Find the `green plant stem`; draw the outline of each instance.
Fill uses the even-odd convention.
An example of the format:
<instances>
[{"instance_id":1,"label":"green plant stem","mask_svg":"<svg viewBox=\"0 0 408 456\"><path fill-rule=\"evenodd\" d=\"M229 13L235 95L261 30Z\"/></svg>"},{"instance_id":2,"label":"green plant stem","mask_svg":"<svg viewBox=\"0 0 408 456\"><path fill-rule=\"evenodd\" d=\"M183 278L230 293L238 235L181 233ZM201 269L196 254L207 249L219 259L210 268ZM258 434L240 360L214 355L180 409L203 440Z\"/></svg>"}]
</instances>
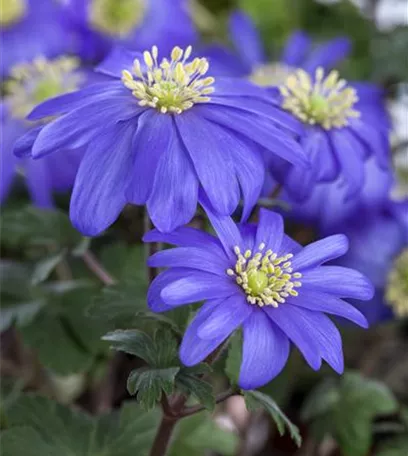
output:
<instances>
[{"instance_id":1,"label":"green plant stem","mask_svg":"<svg viewBox=\"0 0 408 456\"><path fill-rule=\"evenodd\" d=\"M187 407L181 412L181 416L184 417L192 415L200 412L206 409L205 408L205 407L201 405L197 405L195 406ZM232 396L238 394L237 390L230 389L224 392L223 392L218 395L217 396L215 400L216 404L222 403L223 402Z\"/></svg>"}]
</instances>

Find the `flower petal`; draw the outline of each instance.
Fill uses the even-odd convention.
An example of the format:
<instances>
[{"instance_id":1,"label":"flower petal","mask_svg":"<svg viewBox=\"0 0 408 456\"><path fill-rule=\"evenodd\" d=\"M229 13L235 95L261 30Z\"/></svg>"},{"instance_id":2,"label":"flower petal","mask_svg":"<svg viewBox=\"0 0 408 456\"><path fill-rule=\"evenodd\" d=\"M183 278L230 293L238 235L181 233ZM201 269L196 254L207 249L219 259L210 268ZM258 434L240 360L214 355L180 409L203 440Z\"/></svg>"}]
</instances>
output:
<instances>
[{"instance_id":1,"label":"flower petal","mask_svg":"<svg viewBox=\"0 0 408 456\"><path fill-rule=\"evenodd\" d=\"M262 308L270 319L274 322L299 349L308 363L314 370L318 370L321 365L321 360L319 348L309 328L310 324L301 312L297 313L296 309L285 303L276 308L269 306L265 306Z\"/></svg>"},{"instance_id":2,"label":"flower petal","mask_svg":"<svg viewBox=\"0 0 408 456\"><path fill-rule=\"evenodd\" d=\"M241 57L250 69L251 68L265 61L265 56L260 35L255 25L248 15L240 11L235 11L230 15L229 26L229 31L233 42Z\"/></svg>"},{"instance_id":3,"label":"flower petal","mask_svg":"<svg viewBox=\"0 0 408 456\"><path fill-rule=\"evenodd\" d=\"M141 205L146 203L151 193L158 164L161 156L167 153L171 143L172 131L174 127L170 116L160 114L154 110L149 109L139 116L137 127L137 131L133 139L132 148L134 152L133 175L132 181L127 189L126 194L128 200L134 204Z\"/></svg>"},{"instance_id":4,"label":"flower petal","mask_svg":"<svg viewBox=\"0 0 408 456\"><path fill-rule=\"evenodd\" d=\"M224 300L208 317L199 327L197 333L200 338L207 340L222 337L226 337L241 325L251 315L254 310L254 306L248 304L243 293L236 293L236 294Z\"/></svg>"},{"instance_id":5,"label":"flower petal","mask_svg":"<svg viewBox=\"0 0 408 456\"><path fill-rule=\"evenodd\" d=\"M340 297L346 297L364 300L368 300L373 297L374 291L372 284L364 275L357 271L348 268L337 266L323 266L304 272L301 279L302 286L310 290L322 292L334 295Z\"/></svg>"},{"instance_id":6,"label":"flower petal","mask_svg":"<svg viewBox=\"0 0 408 456\"><path fill-rule=\"evenodd\" d=\"M271 249L274 253L278 252L283 238L284 232L284 224L283 219L281 215L272 211L262 208L260 210L259 220L256 237L255 244L255 249L258 249L260 244L264 243L266 247L264 251Z\"/></svg>"},{"instance_id":7,"label":"flower petal","mask_svg":"<svg viewBox=\"0 0 408 456\"><path fill-rule=\"evenodd\" d=\"M163 289L161 296L166 304L173 306L178 306L208 299L221 298L226 298L236 293L239 288L237 284L228 276L223 277L206 272L190 270L189 275L172 283Z\"/></svg>"},{"instance_id":8,"label":"flower petal","mask_svg":"<svg viewBox=\"0 0 408 456\"><path fill-rule=\"evenodd\" d=\"M50 171L45 158L42 160L27 160L25 168L26 170L26 183L32 200L37 207L49 209L54 207Z\"/></svg>"},{"instance_id":9,"label":"flower petal","mask_svg":"<svg viewBox=\"0 0 408 456\"><path fill-rule=\"evenodd\" d=\"M288 39L287 41L281 57L282 62L289 66L297 67L301 67L306 56L309 50L311 45L311 41L308 35L301 31L295 31Z\"/></svg>"},{"instance_id":10,"label":"flower petal","mask_svg":"<svg viewBox=\"0 0 408 456\"><path fill-rule=\"evenodd\" d=\"M240 196L239 186L234 170L233 154L231 153L236 146L237 140L225 130L210 122L202 118L190 111L174 118L175 119L180 135L194 165L195 170L199 178L200 182L212 205L217 212L223 215L230 215L236 208L239 202ZM248 149L247 154L252 153Z\"/></svg>"},{"instance_id":11,"label":"flower petal","mask_svg":"<svg viewBox=\"0 0 408 456\"><path fill-rule=\"evenodd\" d=\"M368 328L368 323L363 314L352 305L347 302L326 293L303 289L299 292L299 296L287 299L287 303L314 311L318 311L342 317L351 321L364 328Z\"/></svg>"},{"instance_id":12,"label":"flower petal","mask_svg":"<svg viewBox=\"0 0 408 456\"><path fill-rule=\"evenodd\" d=\"M96 66L95 71L99 72L112 77L119 79L122 77L122 71L125 70L131 71L133 64L134 60L137 59L141 62L143 72L146 69L142 53L117 45L112 50L107 56L100 64Z\"/></svg>"},{"instance_id":13,"label":"flower petal","mask_svg":"<svg viewBox=\"0 0 408 456\"><path fill-rule=\"evenodd\" d=\"M130 146L133 134L133 125L126 125L121 127L111 128L105 131L105 135L96 137L91 144L81 162L75 182L71 199L70 212L71 221L76 228L85 235L90 236L96 235L103 231L115 221L126 203L125 189L131 177L132 165L132 154Z\"/></svg>"},{"instance_id":14,"label":"flower petal","mask_svg":"<svg viewBox=\"0 0 408 456\"><path fill-rule=\"evenodd\" d=\"M230 267L230 263L226 257L222 258L218 255L214 255L210 250L206 250L204 246L202 248L192 247L182 247L164 250L156 253L149 258L148 263L149 267L184 267L208 272L222 276L226 276L226 270Z\"/></svg>"},{"instance_id":15,"label":"flower petal","mask_svg":"<svg viewBox=\"0 0 408 456\"><path fill-rule=\"evenodd\" d=\"M318 266L326 262L339 257L343 255L347 252L349 245L347 237L342 234L337 234L325 238L312 243L303 248L291 261L293 270L298 271L308 268Z\"/></svg>"},{"instance_id":16,"label":"flower petal","mask_svg":"<svg viewBox=\"0 0 408 456\"><path fill-rule=\"evenodd\" d=\"M177 136L176 132L173 132L169 147L166 152L162 154L159 160L154 180L153 188L150 196L147 202L147 209L154 224L159 230L167 232L189 222L194 216L197 204L198 196L198 180L186 151Z\"/></svg>"},{"instance_id":17,"label":"flower petal","mask_svg":"<svg viewBox=\"0 0 408 456\"><path fill-rule=\"evenodd\" d=\"M280 373L288 359L290 348L289 340L283 332L268 318L264 312L257 310L243 323L243 356L238 383L243 389L254 389L264 385L270 381Z\"/></svg>"},{"instance_id":18,"label":"flower petal","mask_svg":"<svg viewBox=\"0 0 408 456\"><path fill-rule=\"evenodd\" d=\"M319 46L312 52L310 56L302 66L307 71L313 73L318 67L322 67L327 70L328 70L336 66L338 62L346 58L351 51L351 42L349 38L345 37L339 37L329 41Z\"/></svg>"},{"instance_id":19,"label":"flower petal","mask_svg":"<svg viewBox=\"0 0 408 456\"><path fill-rule=\"evenodd\" d=\"M201 325L216 308L221 305L223 300L215 299L205 303L190 324L185 332L180 348L179 356L182 363L187 366L192 366L201 362L216 349L219 345L223 343L227 336L223 335L214 339L208 340L204 340L198 337L197 332L198 329Z\"/></svg>"}]
</instances>

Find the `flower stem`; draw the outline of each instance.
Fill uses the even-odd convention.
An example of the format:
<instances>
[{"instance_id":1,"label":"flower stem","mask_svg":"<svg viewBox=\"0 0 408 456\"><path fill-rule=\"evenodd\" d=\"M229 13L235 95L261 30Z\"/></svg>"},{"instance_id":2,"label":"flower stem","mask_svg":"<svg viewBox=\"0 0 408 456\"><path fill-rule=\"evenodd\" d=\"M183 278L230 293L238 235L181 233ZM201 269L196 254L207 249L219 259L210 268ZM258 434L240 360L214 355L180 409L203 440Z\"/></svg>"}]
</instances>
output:
<instances>
[{"instance_id":1,"label":"flower stem","mask_svg":"<svg viewBox=\"0 0 408 456\"><path fill-rule=\"evenodd\" d=\"M113 278L99 262L95 256L89 250L82 254L82 258L89 270L93 272L95 276L99 278L105 285L110 286L116 283L115 279Z\"/></svg>"},{"instance_id":2,"label":"flower stem","mask_svg":"<svg viewBox=\"0 0 408 456\"><path fill-rule=\"evenodd\" d=\"M177 418L169 418L168 416L164 415L161 422L159 427L152 447L150 452L150 456L165 456L169 447L170 442L174 428L177 423Z\"/></svg>"}]
</instances>

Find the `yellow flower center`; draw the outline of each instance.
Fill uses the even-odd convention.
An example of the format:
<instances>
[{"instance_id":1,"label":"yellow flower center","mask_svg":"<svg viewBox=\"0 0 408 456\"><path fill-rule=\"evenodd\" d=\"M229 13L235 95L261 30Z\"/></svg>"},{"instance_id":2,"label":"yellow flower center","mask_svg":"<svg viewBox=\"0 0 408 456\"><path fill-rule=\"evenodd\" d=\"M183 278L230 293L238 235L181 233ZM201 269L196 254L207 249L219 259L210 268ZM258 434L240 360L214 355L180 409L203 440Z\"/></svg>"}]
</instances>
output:
<instances>
[{"instance_id":1,"label":"yellow flower center","mask_svg":"<svg viewBox=\"0 0 408 456\"><path fill-rule=\"evenodd\" d=\"M386 299L388 303L392 308L395 314L399 317L408 317L408 249L405 249L403 253L399 256L395 262L394 267L390 273L388 279L388 284L386 294Z\"/></svg>"},{"instance_id":2,"label":"yellow flower center","mask_svg":"<svg viewBox=\"0 0 408 456\"><path fill-rule=\"evenodd\" d=\"M357 92L354 88L348 87L346 81L339 78L338 72L333 70L326 77L322 68L316 70L314 81L305 70L299 69L287 77L285 83L280 86L280 91L283 98L283 102L282 107L293 114L305 123L313 125L318 124L327 130L347 126L350 118L356 118L360 116L359 112L353 109L354 105L358 100Z\"/></svg>"},{"instance_id":3,"label":"yellow flower center","mask_svg":"<svg viewBox=\"0 0 408 456\"><path fill-rule=\"evenodd\" d=\"M17 118L24 119L31 110L38 104L49 98L76 90L78 88L82 78L76 71L79 66L79 61L72 57L63 57L50 61L42 57L34 59L31 63L20 64L13 67L11 71L11 79L5 83L6 98L11 110L13 117Z\"/></svg>"},{"instance_id":4,"label":"yellow flower center","mask_svg":"<svg viewBox=\"0 0 408 456\"><path fill-rule=\"evenodd\" d=\"M123 69L122 80L125 85L139 101L139 106L148 106L156 109L162 113L174 113L179 114L189 109L196 103L205 103L211 100L208 95L214 92L213 84L215 79L211 77L204 77L208 71L209 67L208 61L204 58L197 58L187 63L192 51L191 45L185 51L176 46L171 53L171 60L163 59L158 64L158 48L154 45L151 52L144 51L144 60L147 70L143 73L141 67L142 63L138 59L134 61L132 72Z\"/></svg>"},{"instance_id":5,"label":"yellow flower center","mask_svg":"<svg viewBox=\"0 0 408 456\"><path fill-rule=\"evenodd\" d=\"M291 67L277 62L272 63L268 63L257 66L249 77L250 81L262 87L267 87L280 85L284 83L289 75L295 70Z\"/></svg>"},{"instance_id":6,"label":"yellow flower center","mask_svg":"<svg viewBox=\"0 0 408 456\"><path fill-rule=\"evenodd\" d=\"M146 5L146 0L92 0L90 6L90 21L95 29L110 36L121 37L128 35L133 29L141 23L145 15Z\"/></svg>"},{"instance_id":7,"label":"yellow flower center","mask_svg":"<svg viewBox=\"0 0 408 456\"><path fill-rule=\"evenodd\" d=\"M21 19L26 11L26 0L0 0L0 24L2 27L11 25L15 23L20 19Z\"/></svg>"},{"instance_id":8,"label":"yellow flower center","mask_svg":"<svg viewBox=\"0 0 408 456\"><path fill-rule=\"evenodd\" d=\"M237 245L234 249L237 259L234 269L227 269L227 274L235 279L236 283L241 286L247 296L247 301L260 307L267 305L278 307L279 304L284 303L287 297L292 296L298 296L298 292L294 289L301 286L301 282L297 280L301 278L302 274L298 272L294 273L289 260L294 256L289 254L279 257L271 250L264 251L266 245L262 243L259 247L259 251L254 254L251 250L246 250L243 255Z\"/></svg>"}]
</instances>

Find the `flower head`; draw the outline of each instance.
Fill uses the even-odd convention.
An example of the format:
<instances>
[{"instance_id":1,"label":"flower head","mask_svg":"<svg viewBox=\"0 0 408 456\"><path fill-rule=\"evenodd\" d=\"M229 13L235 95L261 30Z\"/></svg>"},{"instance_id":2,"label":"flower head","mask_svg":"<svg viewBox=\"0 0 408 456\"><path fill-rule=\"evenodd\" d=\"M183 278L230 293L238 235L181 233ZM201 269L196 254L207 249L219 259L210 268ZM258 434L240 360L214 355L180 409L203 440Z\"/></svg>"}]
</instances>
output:
<instances>
[{"instance_id":1,"label":"flower head","mask_svg":"<svg viewBox=\"0 0 408 456\"><path fill-rule=\"evenodd\" d=\"M43 57L38 57L28 63L15 65L10 72L10 78L4 83L5 95L2 105L2 114L1 121L3 136L1 147L2 168L2 183L0 191L0 196L2 203L9 193L13 181L16 174L22 174L26 179L28 189L33 202L40 207L53 207L52 190L65 191L72 186L79 163L79 151L72 152L64 151L41 162L29 160L18 160L13 153L13 147L17 141L20 155L25 155L31 148L40 130L50 119L45 118L38 122L30 122L25 119L28 113L39 103L57 95L74 91L86 83L87 79L85 74L79 67L79 62L74 57L59 57L55 59L48 60ZM22 140L17 139L24 134Z\"/></svg>"},{"instance_id":2,"label":"flower head","mask_svg":"<svg viewBox=\"0 0 408 456\"><path fill-rule=\"evenodd\" d=\"M95 235L113 223L126 203L145 204L155 225L162 231L169 231L190 221L195 212L199 195L205 195L219 214L231 214L236 208L242 196L244 201L244 218L248 216L259 196L263 184L264 166L259 151L260 147L303 167L308 163L294 136L300 133L298 121L267 102L265 92L246 81L226 78L212 78L209 63L203 58L190 59L191 49L174 48L169 59L160 59L157 48L153 47L151 51L140 54L118 49L100 66L99 70L118 79L94 85L80 91L50 100L37 107L29 116L32 121L51 116L59 116L42 130L33 146L32 157L38 158L52 152L76 146L87 147L76 181L71 202L71 218L75 226L86 235Z\"/></svg>"},{"instance_id":3,"label":"flower head","mask_svg":"<svg viewBox=\"0 0 408 456\"><path fill-rule=\"evenodd\" d=\"M193 365L202 361L231 335L238 328L243 327L243 357L238 385L245 389L257 388L267 383L281 371L288 358L290 340L296 345L312 368L319 369L323 358L339 373L344 369L340 335L335 326L325 313L343 317L365 328L367 324L363 315L341 298L371 299L373 292L372 285L363 275L351 269L335 266L324 266L323 263L345 254L349 245L344 235L334 235L311 244L304 248L284 234L282 216L266 210L261 210L259 225L237 225L227 216L216 216L207 206L207 212L218 237L184 226L166 235L155 230L145 236L145 242L164 242L176 245L176 248L158 252L149 259L149 266L168 268L153 281L148 293L148 304L153 311L160 312L198 301L205 301L186 331L180 350L180 358L185 365Z\"/></svg>"},{"instance_id":4,"label":"flower head","mask_svg":"<svg viewBox=\"0 0 408 456\"><path fill-rule=\"evenodd\" d=\"M22 62L29 62L38 57L52 58L69 51L70 41L67 37L67 29L62 13L62 9L58 2L46 0L1 0L0 7L0 37L4 50L1 61L0 72L3 77L7 77L12 67Z\"/></svg>"},{"instance_id":5,"label":"flower head","mask_svg":"<svg viewBox=\"0 0 408 456\"><path fill-rule=\"evenodd\" d=\"M99 61L107 56L113 46L123 45L130 49L140 51L150 48L154 45L159 45L162 52L169 53L174 46L186 46L197 41L197 34L190 16L187 0L69 0L65 7L72 30L77 37L78 53L84 60Z\"/></svg>"}]
</instances>

